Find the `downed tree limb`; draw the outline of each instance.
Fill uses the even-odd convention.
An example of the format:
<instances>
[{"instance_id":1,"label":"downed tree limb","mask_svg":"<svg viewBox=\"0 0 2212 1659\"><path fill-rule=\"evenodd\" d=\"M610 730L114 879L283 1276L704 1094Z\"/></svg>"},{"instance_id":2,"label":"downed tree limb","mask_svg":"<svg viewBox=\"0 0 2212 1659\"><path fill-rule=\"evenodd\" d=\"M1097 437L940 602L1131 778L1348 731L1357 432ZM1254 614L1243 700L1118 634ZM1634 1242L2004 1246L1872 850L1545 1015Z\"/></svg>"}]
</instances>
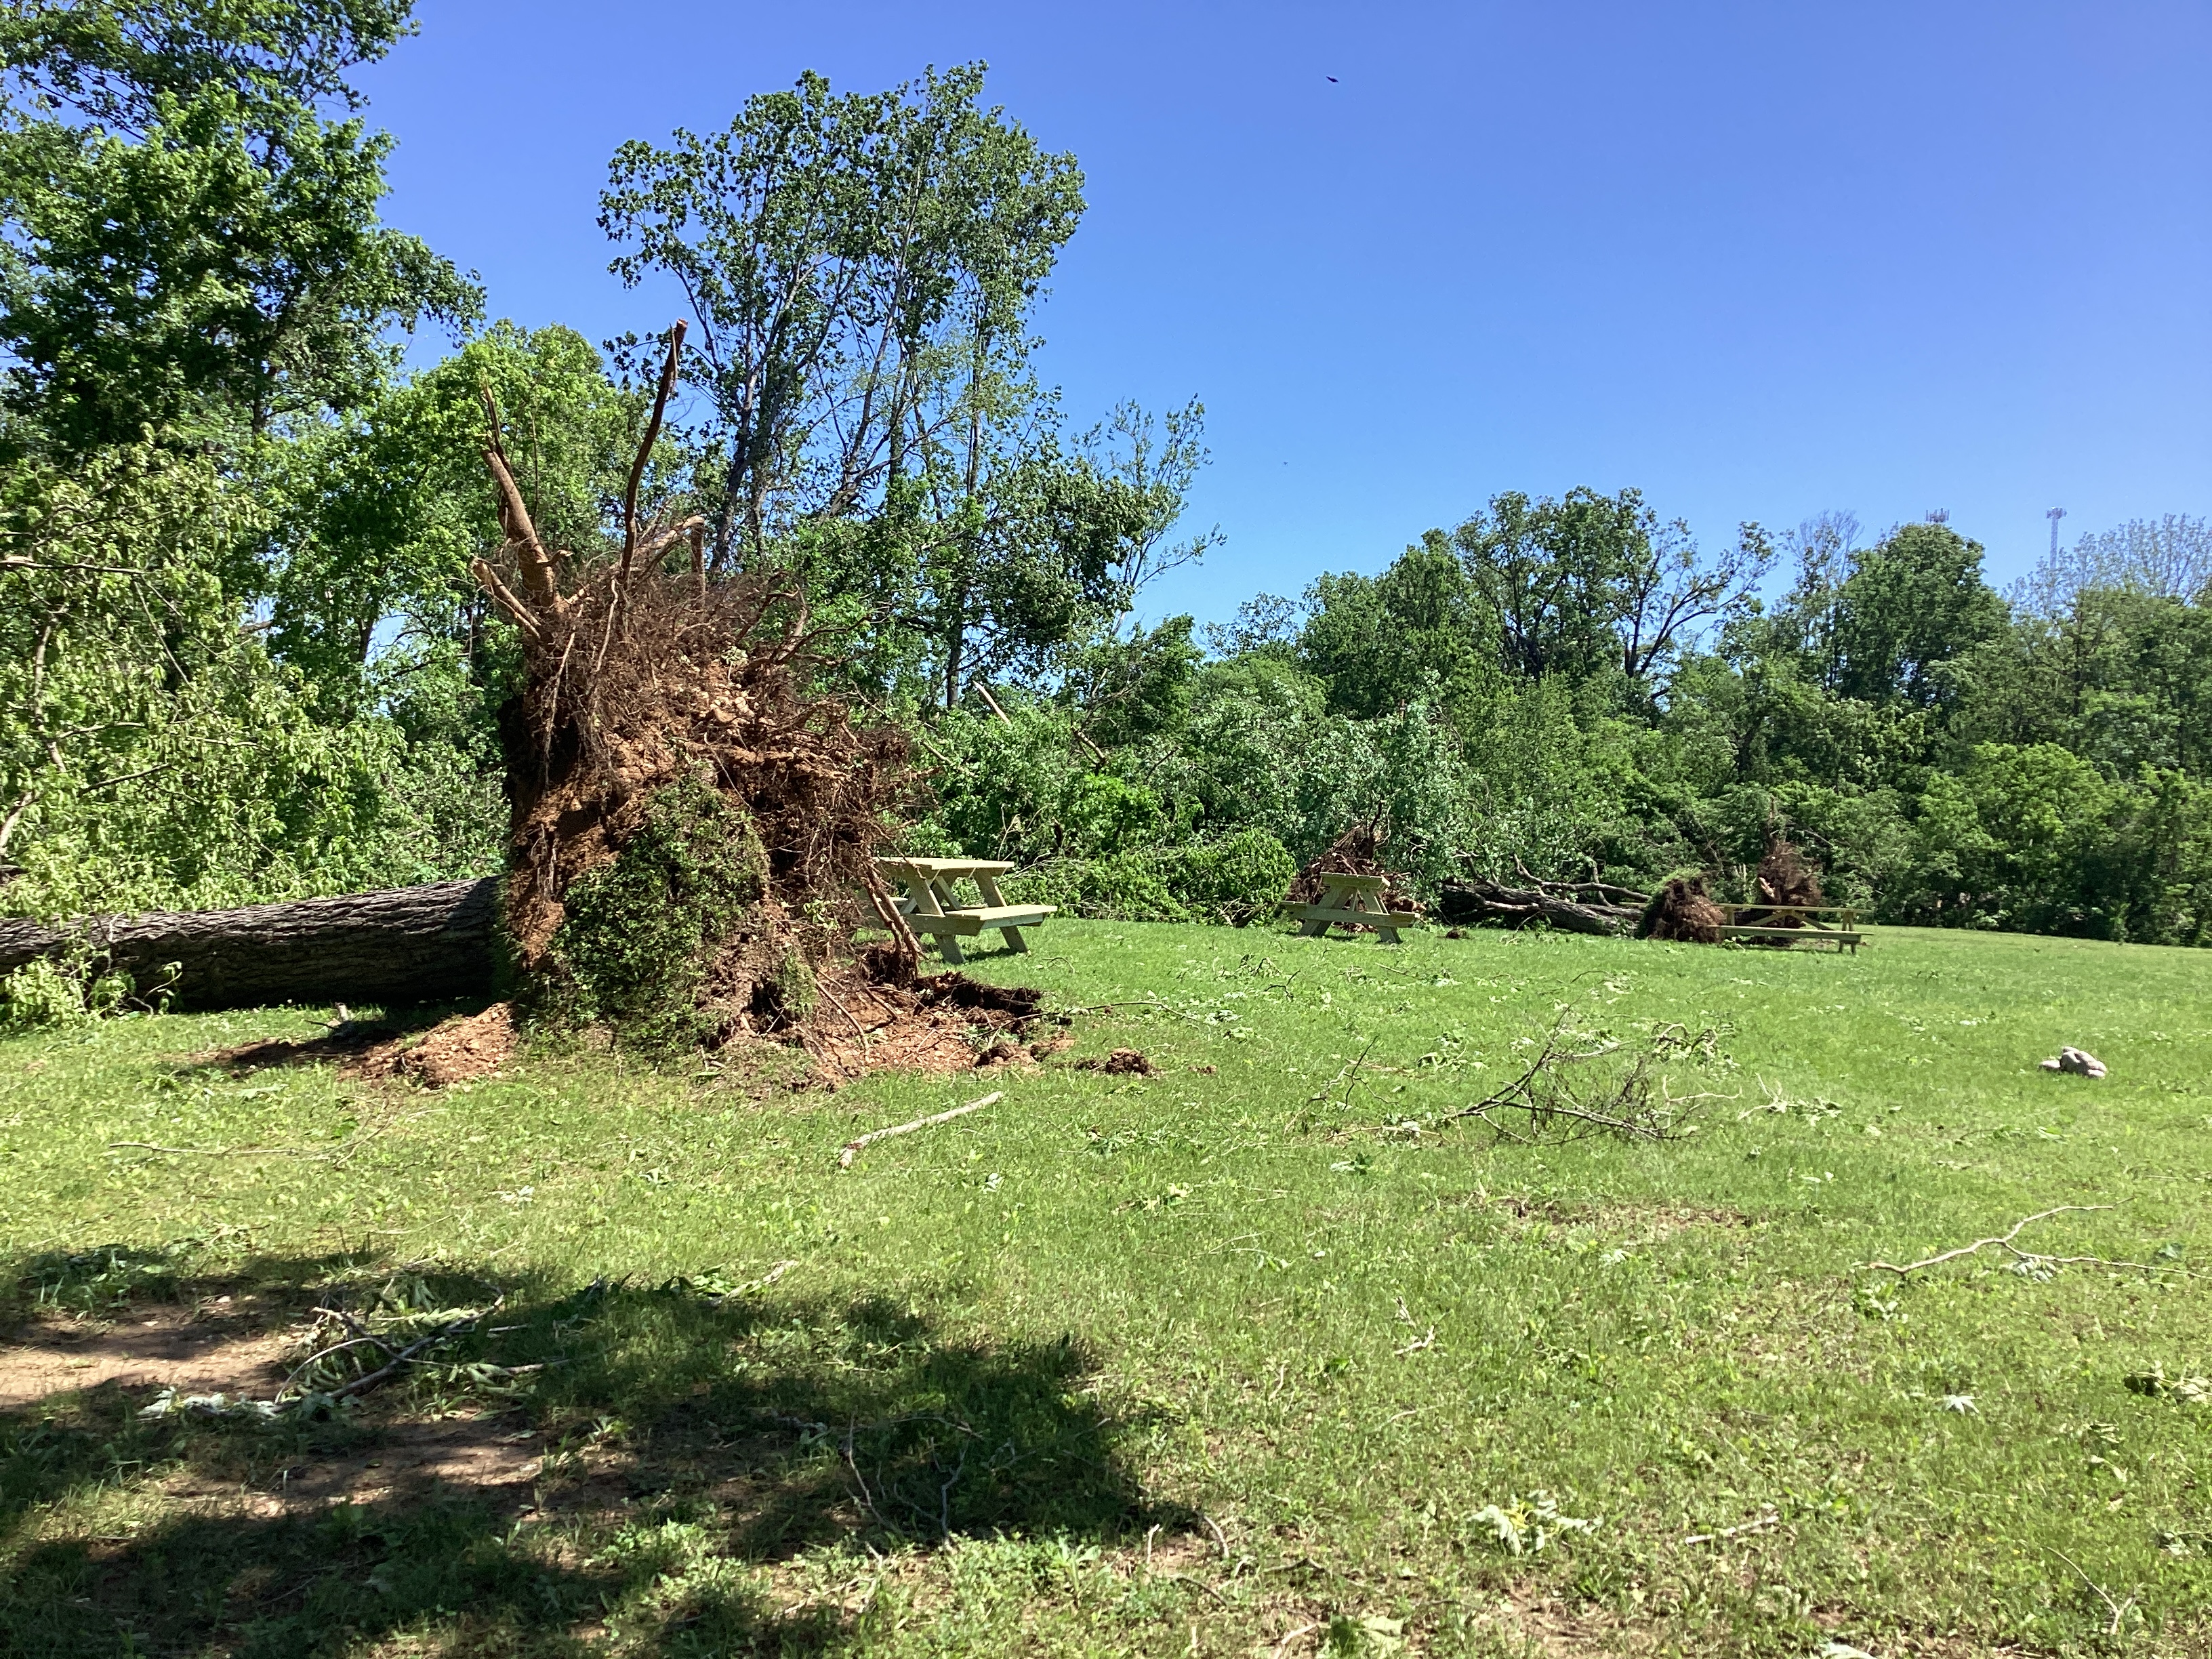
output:
<instances>
[{"instance_id":1,"label":"downed tree limb","mask_svg":"<svg viewBox=\"0 0 2212 1659\"><path fill-rule=\"evenodd\" d=\"M483 878L220 911L91 917L52 926L28 921L0 921L0 975L40 957L89 955L96 964L129 974L142 998L166 992L175 1008L198 1011L289 1002L328 1003L337 1000L410 1004L488 994L494 977L493 931L498 907L498 881Z\"/></svg>"},{"instance_id":2,"label":"downed tree limb","mask_svg":"<svg viewBox=\"0 0 2212 1659\"><path fill-rule=\"evenodd\" d=\"M1439 891L1437 918L1455 924L1499 924L1518 927L1540 922L1557 929L1597 936L1619 936L1633 927L1648 897L1603 883L1554 884L1540 882L1527 887L1510 887L1479 877L1468 880L1443 883Z\"/></svg>"},{"instance_id":3,"label":"downed tree limb","mask_svg":"<svg viewBox=\"0 0 2212 1659\"><path fill-rule=\"evenodd\" d=\"M2018 1267L2027 1270L2081 1265L2149 1273L2163 1271L2154 1264L2118 1261L2093 1256L2059 1256L2021 1250L2012 1242L2029 1225L2061 1214L2112 1211L2116 1206L2109 1205L2076 1206L2060 1206L2024 1218L2002 1234L1985 1237L1924 1259L1901 1265L1876 1261L1863 1264L1869 1269L1888 1271L1901 1277L1919 1270L1973 1255L1991 1246L2008 1253Z\"/></svg>"},{"instance_id":4,"label":"downed tree limb","mask_svg":"<svg viewBox=\"0 0 2212 1659\"><path fill-rule=\"evenodd\" d=\"M846 1144L840 1152L838 1162L840 1169L850 1168L858 1152L874 1142L945 1122L997 1103L1004 1097L1003 1091L994 1091L976 1100L938 1114L901 1124L869 1132Z\"/></svg>"}]
</instances>

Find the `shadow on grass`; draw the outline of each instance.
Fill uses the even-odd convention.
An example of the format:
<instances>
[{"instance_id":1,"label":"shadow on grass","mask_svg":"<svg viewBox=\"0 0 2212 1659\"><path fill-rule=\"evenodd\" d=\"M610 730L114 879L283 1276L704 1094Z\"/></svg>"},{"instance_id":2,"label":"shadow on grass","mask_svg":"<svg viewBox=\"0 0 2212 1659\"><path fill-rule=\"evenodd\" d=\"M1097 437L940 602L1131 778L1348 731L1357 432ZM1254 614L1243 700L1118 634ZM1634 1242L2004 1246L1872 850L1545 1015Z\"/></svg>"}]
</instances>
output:
<instances>
[{"instance_id":1,"label":"shadow on grass","mask_svg":"<svg viewBox=\"0 0 2212 1659\"><path fill-rule=\"evenodd\" d=\"M1136 1421L1114 1418L1088 1389L1093 1363L1078 1341L999 1342L951 1334L924 1307L884 1299L793 1299L680 1280L653 1287L600 1283L562 1295L509 1280L497 1322L397 1387L320 1419L141 1415L155 1390L106 1385L0 1413L0 1654L336 1654L394 1637L442 1649L566 1654L616 1640L629 1649L667 1653L832 1652L855 1633L837 1608L778 1611L757 1571L819 1547L934 1548L963 1538L1013 1536L1111 1543L1193 1526L1195 1516L1147 1501L1118 1446ZM356 1260L248 1260L222 1276L181 1279L112 1250L25 1264L23 1284L47 1305L69 1305L70 1273L98 1276L99 1293L77 1301L116 1316L231 1296L282 1325L319 1300L367 1309L394 1272ZM408 1443L458 1432L486 1455L397 1474ZM405 1279L433 1301L483 1302L483 1278L446 1273Z\"/></svg>"}]
</instances>

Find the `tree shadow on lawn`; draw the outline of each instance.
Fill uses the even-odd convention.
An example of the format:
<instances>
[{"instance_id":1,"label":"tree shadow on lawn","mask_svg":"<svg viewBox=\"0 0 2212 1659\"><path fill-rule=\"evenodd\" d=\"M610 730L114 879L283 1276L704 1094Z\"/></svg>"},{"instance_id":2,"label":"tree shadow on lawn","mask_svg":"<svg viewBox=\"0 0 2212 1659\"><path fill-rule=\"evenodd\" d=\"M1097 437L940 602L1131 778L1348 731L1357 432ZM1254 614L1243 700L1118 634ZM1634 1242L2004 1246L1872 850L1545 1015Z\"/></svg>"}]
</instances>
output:
<instances>
[{"instance_id":1,"label":"tree shadow on lawn","mask_svg":"<svg viewBox=\"0 0 2212 1659\"><path fill-rule=\"evenodd\" d=\"M1147 1499L1119 1449L1139 1420L1115 1417L1085 1388L1094 1362L1077 1341L994 1341L951 1334L927 1310L884 1298L789 1300L677 1279L654 1287L601 1282L562 1296L509 1279L499 1312L406 1381L319 1418L142 1414L158 1389L112 1382L0 1412L0 1651L68 1655L216 1650L247 1656L343 1652L386 1637L528 1653L588 1651L610 1632L652 1651L821 1653L845 1646L852 1626L837 1607L779 1607L758 1571L839 1540L884 1550L1005 1534L1115 1542L1195 1526L1194 1515ZM50 1305L57 1262L91 1262L125 1294L97 1302L99 1315L136 1330L166 1310L255 1307L259 1344L320 1301L365 1314L393 1283L420 1303L483 1305L485 1279L444 1270L413 1274L352 1258L249 1261L222 1277L166 1278L157 1259L133 1279L112 1250L24 1265Z\"/></svg>"}]
</instances>

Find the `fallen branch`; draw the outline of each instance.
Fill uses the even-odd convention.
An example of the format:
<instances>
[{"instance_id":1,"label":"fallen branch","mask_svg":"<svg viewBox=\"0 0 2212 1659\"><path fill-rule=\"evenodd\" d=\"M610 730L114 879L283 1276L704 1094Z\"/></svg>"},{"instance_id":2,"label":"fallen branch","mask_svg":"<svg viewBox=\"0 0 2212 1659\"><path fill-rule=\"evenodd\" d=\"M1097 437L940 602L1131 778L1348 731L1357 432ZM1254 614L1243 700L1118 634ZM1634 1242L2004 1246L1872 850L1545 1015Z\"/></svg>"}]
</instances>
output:
<instances>
[{"instance_id":1,"label":"fallen branch","mask_svg":"<svg viewBox=\"0 0 2212 1659\"><path fill-rule=\"evenodd\" d=\"M1688 1535L1681 1541L1686 1545L1704 1544L1729 1539L1738 1535L1766 1530L1780 1523L1779 1511L1771 1510L1748 1522L1709 1533Z\"/></svg>"},{"instance_id":2,"label":"fallen branch","mask_svg":"<svg viewBox=\"0 0 2212 1659\"><path fill-rule=\"evenodd\" d=\"M995 1091L978 1099L941 1113L867 1133L846 1144L840 1152L838 1161L840 1169L849 1168L857 1154L866 1146L877 1141L945 1122L997 1103L1004 1097L1003 1091Z\"/></svg>"},{"instance_id":3,"label":"fallen branch","mask_svg":"<svg viewBox=\"0 0 2212 1659\"><path fill-rule=\"evenodd\" d=\"M1682 1109L1718 1097L1709 1092L1673 1097L1664 1078L1658 1079L1656 1100L1651 1070L1656 1054L1638 1052L1626 1069L1609 1081L1577 1086L1566 1074L1565 1067L1613 1054L1623 1045L1607 1039L1584 1051L1567 1046L1572 1036L1562 1025L1555 1026L1522 1073L1481 1100L1443 1115L1439 1125L1472 1117L1504 1139L1529 1145L1559 1125L1575 1126L1551 1139L1572 1139L1599 1133L1657 1143L1695 1132ZM1491 1115L1496 1109L1523 1112L1528 1133L1516 1133Z\"/></svg>"},{"instance_id":4,"label":"fallen branch","mask_svg":"<svg viewBox=\"0 0 2212 1659\"><path fill-rule=\"evenodd\" d=\"M179 1147L138 1141L127 1140L107 1143L108 1151L143 1150L149 1152L173 1155L196 1155L215 1157L246 1157L279 1156L319 1159L326 1158L330 1154L292 1148L276 1147Z\"/></svg>"},{"instance_id":5,"label":"fallen branch","mask_svg":"<svg viewBox=\"0 0 2212 1659\"><path fill-rule=\"evenodd\" d=\"M471 1333L482 1320L495 1312L503 1304L503 1297L486 1309L456 1320L399 1349L392 1350L378 1338L367 1339L392 1353L392 1360L379 1370L357 1378L321 1397L334 1401L358 1395L391 1379L410 1364L424 1363L416 1358L423 1350Z\"/></svg>"},{"instance_id":6,"label":"fallen branch","mask_svg":"<svg viewBox=\"0 0 2212 1659\"><path fill-rule=\"evenodd\" d=\"M2052 1264L2095 1261L2097 1258L2055 1258L2018 1250L2012 1242L2027 1226L2063 1213L2110 1211L2116 1206L2106 1205L2090 1206L2061 1206L2023 1218L2002 1235L1989 1237L1923 1260L1902 1265L1876 1261L1863 1264L1869 1269L1889 1271L1900 1276L1976 1254L1992 1246L2006 1250L2017 1260ZM2106 1263L2151 1271L2146 1264Z\"/></svg>"}]
</instances>

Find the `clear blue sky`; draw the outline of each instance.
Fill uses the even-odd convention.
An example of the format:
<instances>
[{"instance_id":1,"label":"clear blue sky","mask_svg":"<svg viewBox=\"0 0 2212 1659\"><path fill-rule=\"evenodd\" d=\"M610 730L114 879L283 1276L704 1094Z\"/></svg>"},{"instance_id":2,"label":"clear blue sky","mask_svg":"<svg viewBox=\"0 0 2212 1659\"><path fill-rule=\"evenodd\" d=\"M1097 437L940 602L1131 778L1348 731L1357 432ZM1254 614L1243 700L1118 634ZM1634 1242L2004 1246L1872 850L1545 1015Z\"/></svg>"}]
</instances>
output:
<instances>
[{"instance_id":1,"label":"clear blue sky","mask_svg":"<svg viewBox=\"0 0 2212 1659\"><path fill-rule=\"evenodd\" d=\"M988 59L990 98L1085 167L1090 209L1041 312L1045 371L1085 420L1126 396L1159 406L1202 398L1214 457L1191 511L1229 541L1153 604L1218 617L1259 588L1294 594L1322 568L1376 569L1427 526L1454 524L1498 490L1635 486L1714 542L1747 517L1778 527L1835 507L1876 527L1942 507L2008 580L2047 544L2046 507L2067 507L2066 537L2138 516L2212 508L2212 3L1572 3L1340 5L805 3L422 0L420 33L368 76L373 118L400 138L386 216L485 278L494 315L572 324L593 338L666 325L673 298L625 292L608 274L595 198L618 142L724 125L745 96L817 69L845 89L880 89L931 64Z\"/></svg>"}]
</instances>

